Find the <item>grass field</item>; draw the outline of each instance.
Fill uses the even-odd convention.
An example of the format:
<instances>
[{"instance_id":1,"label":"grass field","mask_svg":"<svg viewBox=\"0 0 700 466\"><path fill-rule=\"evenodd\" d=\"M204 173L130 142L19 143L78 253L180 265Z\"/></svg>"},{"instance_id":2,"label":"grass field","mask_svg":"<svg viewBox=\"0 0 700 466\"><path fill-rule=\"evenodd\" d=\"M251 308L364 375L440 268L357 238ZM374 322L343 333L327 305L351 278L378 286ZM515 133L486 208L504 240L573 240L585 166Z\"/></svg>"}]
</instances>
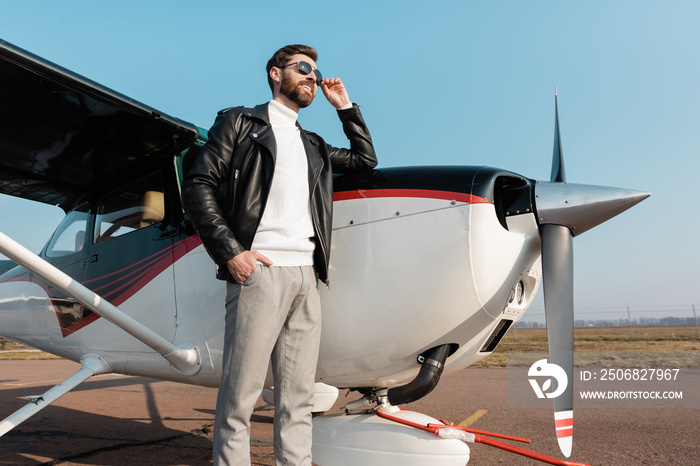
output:
<instances>
[{"instance_id":1,"label":"grass field","mask_svg":"<svg viewBox=\"0 0 700 466\"><path fill-rule=\"evenodd\" d=\"M630 327L598 327L576 328L574 332L574 350L582 351L700 351L700 342L697 329L693 326L659 326L657 327L633 327L631 335ZM511 351L548 351L546 328L510 328L493 354L475 365L481 367L505 367L507 363L507 353ZM17 359L60 359L59 357L43 352L14 352L18 350L26 350L31 348L10 340L0 339L0 360ZM13 350L8 353L1 350Z\"/></svg>"},{"instance_id":2,"label":"grass field","mask_svg":"<svg viewBox=\"0 0 700 466\"><path fill-rule=\"evenodd\" d=\"M646 352L667 351L700 351L700 340L698 336L698 330L693 326L660 326L656 327L633 327L632 331L633 339L629 327L597 327L575 328L574 333L574 351L609 351L613 352L624 351L642 351ZM548 351L546 332L546 328L521 328L510 329L494 352L489 356L475 365L479 367L507 367L507 354L511 351L540 351L544 352Z\"/></svg>"},{"instance_id":3,"label":"grass field","mask_svg":"<svg viewBox=\"0 0 700 466\"><path fill-rule=\"evenodd\" d=\"M59 357L45 352L38 351L28 352L26 351L34 349L32 348L20 343L0 337L0 360L21 360L44 359L42 360L51 359L63 359Z\"/></svg>"}]
</instances>

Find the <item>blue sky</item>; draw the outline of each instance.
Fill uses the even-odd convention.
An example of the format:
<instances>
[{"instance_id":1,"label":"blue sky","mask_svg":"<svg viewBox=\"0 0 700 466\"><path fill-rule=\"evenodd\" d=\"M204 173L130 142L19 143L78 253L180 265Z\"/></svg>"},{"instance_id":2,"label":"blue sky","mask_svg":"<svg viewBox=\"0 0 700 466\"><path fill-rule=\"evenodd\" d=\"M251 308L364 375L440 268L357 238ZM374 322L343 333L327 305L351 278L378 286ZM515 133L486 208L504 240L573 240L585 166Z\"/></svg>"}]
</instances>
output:
<instances>
[{"instance_id":1,"label":"blue sky","mask_svg":"<svg viewBox=\"0 0 700 466\"><path fill-rule=\"evenodd\" d=\"M286 43L306 43L319 49L318 66L326 76L341 76L353 100L361 104L383 167L410 165L487 165L507 169L540 181L549 179L553 139L554 85L558 86L561 130L568 182L648 190L653 196L620 216L575 239L576 318L602 318L629 305L634 309L682 308L686 314L692 304L700 305L700 248L697 241L700 222L696 188L700 154L700 2L690 1L411 1L332 3L201 1L138 1L102 2L70 1L4 2L0 23L1 38L171 115L208 129L218 109L235 105L253 105L270 99L263 68L271 53ZM0 229L37 252L63 216L59 210L0 196ZM346 145L332 107L321 98L300 114L300 123L335 145ZM541 304L536 302L529 314L536 318Z\"/></svg>"}]
</instances>

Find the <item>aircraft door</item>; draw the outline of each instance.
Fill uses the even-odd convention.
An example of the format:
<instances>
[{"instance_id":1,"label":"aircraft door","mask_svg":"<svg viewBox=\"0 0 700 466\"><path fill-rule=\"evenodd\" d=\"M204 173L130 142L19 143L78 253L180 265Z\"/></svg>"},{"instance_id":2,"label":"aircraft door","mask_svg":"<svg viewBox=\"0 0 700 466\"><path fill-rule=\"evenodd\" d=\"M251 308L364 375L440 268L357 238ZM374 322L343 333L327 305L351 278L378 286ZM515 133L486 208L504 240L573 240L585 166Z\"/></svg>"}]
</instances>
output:
<instances>
[{"instance_id":1,"label":"aircraft door","mask_svg":"<svg viewBox=\"0 0 700 466\"><path fill-rule=\"evenodd\" d=\"M90 219L89 204L85 202L70 211L58 226L41 255L44 259L77 281L82 282L84 278L86 259L86 247ZM60 291L47 285L46 289L56 314L62 335L66 337L94 319L93 313L71 297L67 296Z\"/></svg>"},{"instance_id":2,"label":"aircraft door","mask_svg":"<svg viewBox=\"0 0 700 466\"><path fill-rule=\"evenodd\" d=\"M88 251L84 279L85 285L140 322L170 341L174 338L176 314L172 266L173 262L173 230L166 226L166 196L162 171L146 177L129 183L98 199L96 205L94 227L91 240L87 242ZM90 348L112 351L150 351L145 345L128 336L121 330L103 319L98 319L91 327L94 331L83 333L83 341Z\"/></svg>"}]
</instances>

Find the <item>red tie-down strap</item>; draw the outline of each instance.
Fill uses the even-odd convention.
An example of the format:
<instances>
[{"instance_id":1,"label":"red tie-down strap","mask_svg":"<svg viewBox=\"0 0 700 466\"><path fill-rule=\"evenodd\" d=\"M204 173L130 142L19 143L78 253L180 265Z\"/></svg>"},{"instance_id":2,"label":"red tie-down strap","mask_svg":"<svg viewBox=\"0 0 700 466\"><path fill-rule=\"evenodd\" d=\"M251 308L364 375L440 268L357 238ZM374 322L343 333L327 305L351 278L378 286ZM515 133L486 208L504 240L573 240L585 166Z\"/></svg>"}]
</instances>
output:
<instances>
[{"instance_id":1,"label":"red tie-down strap","mask_svg":"<svg viewBox=\"0 0 700 466\"><path fill-rule=\"evenodd\" d=\"M590 466L584 463L572 462L555 458L528 450L493 439L483 436L485 435L527 443L531 441L527 439L457 426L452 425L443 420L443 424L431 424L423 425L384 413L380 408L375 412L379 417L411 427L419 429L433 434L442 438L455 438L466 442L475 443L480 443L488 445L550 464L562 466ZM457 433L462 431L464 434Z\"/></svg>"}]
</instances>

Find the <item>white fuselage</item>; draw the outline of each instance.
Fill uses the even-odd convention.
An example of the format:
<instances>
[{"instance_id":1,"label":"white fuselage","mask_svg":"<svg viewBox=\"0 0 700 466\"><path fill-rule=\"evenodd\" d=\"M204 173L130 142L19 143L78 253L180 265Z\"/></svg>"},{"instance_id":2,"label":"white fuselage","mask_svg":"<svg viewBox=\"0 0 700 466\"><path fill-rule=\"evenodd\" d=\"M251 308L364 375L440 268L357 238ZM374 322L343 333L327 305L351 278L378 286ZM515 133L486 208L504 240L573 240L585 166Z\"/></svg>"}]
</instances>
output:
<instances>
[{"instance_id":1,"label":"white fuselage","mask_svg":"<svg viewBox=\"0 0 700 466\"><path fill-rule=\"evenodd\" d=\"M431 197L429 193L418 197L399 195L349 198L335 201L329 284L319 283L323 309L323 333L316 380L338 387L391 387L413 377L420 368L415 358L427 349L444 344L459 344L457 351L448 358L447 371L466 367L491 353L481 349L501 319L517 321L531 303L540 281L540 238L533 214L508 218L508 230L502 227L495 215L492 202L474 203ZM176 344L187 342L200 348L202 369L192 377L175 372L161 356L101 317L65 337L58 324L58 314L45 283L30 276L3 280L0 284L0 334L76 361L88 353L101 355L115 372L214 386L220 381L223 339L224 283L214 279L214 265L195 236L182 241L185 253L118 307ZM513 288L522 280L523 294L513 300Z\"/></svg>"}]
</instances>

